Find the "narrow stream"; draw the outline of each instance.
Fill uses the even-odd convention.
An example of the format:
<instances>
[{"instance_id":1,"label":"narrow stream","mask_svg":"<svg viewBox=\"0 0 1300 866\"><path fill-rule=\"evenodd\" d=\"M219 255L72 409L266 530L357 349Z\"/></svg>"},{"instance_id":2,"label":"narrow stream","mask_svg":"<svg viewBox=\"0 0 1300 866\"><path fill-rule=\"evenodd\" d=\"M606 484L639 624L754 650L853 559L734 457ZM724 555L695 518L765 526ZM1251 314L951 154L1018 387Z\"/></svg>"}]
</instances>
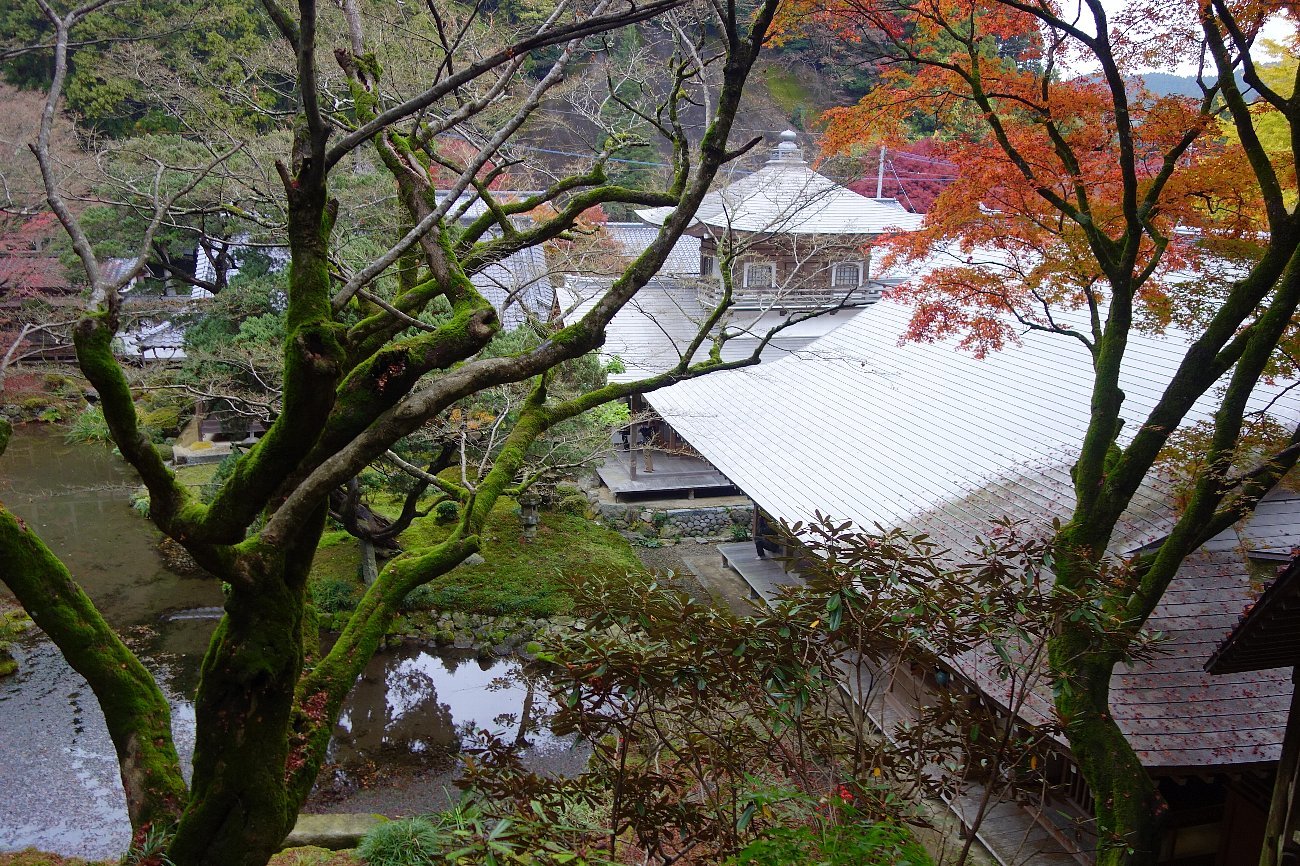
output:
<instances>
[{"instance_id":1,"label":"narrow stream","mask_svg":"<svg viewBox=\"0 0 1300 866\"><path fill-rule=\"evenodd\" d=\"M105 446L64 444L59 431L31 428L19 431L0 463L0 501L37 529L109 620L158 678L171 703L177 747L188 765L195 721L191 699L197 683L199 660L221 611L222 595L215 580L170 572L157 551L157 531L130 510L129 496L138 484L133 473ZM515 659L481 661L466 653L405 646L376 655L360 679L340 719L327 767L309 809L413 814L442 808L455 779L456 755L474 729L486 728L528 744L527 761L539 771L577 772L586 755L538 723L550 708L536 674ZM34 847L70 856L109 858L121 855L130 839L114 751L92 692L43 635L34 634L16 646L20 673L0 681L0 851Z\"/></svg>"}]
</instances>

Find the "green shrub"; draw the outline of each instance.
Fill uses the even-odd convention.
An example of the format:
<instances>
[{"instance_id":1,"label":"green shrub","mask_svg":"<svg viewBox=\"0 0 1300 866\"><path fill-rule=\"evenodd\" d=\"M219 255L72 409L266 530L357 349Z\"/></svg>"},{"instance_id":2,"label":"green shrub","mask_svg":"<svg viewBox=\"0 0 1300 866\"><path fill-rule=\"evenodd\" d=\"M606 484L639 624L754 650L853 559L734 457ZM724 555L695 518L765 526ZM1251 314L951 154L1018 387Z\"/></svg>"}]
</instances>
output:
<instances>
[{"instance_id":1,"label":"green shrub","mask_svg":"<svg viewBox=\"0 0 1300 866\"><path fill-rule=\"evenodd\" d=\"M313 604L320 611L330 613L344 612L353 609L357 602L358 588L354 583L338 577L312 578L309 584L309 589Z\"/></svg>"},{"instance_id":2,"label":"green shrub","mask_svg":"<svg viewBox=\"0 0 1300 866\"><path fill-rule=\"evenodd\" d=\"M375 827L362 838L357 851L369 866L429 866L440 859L442 847L439 842L440 835L435 825L426 818L416 817L386 822Z\"/></svg>"},{"instance_id":3,"label":"green shrub","mask_svg":"<svg viewBox=\"0 0 1300 866\"><path fill-rule=\"evenodd\" d=\"M200 490L199 497L204 503L210 503L216 496L225 483L234 472L242 452L239 448L233 446L231 452L220 462L216 471Z\"/></svg>"},{"instance_id":4,"label":"green shrub","mask_svg":"<svg viewBox=\"0 0 1300 866\"><path fill-rule=\"evenodd\" d=\"M751 535L749 527L742 524L732 524L729 530L730 537L734 541L745 541L750 539Z\"/></svg>"},{"instance_id":5,"label":"green shrub","mask_svg":"<svg viewBox=\"0 0 1300 866\"><path fill-rule=\"evenodd\" d=\"M582 516L586 514L590 504L586 496L579 492L574 494L567 494L558 500L554 508L555 512L577 516Z\"/></svg>"},{"instance_id":6,"label":"green shrub","mask_svg":"<svg viewBox=\"0 0 1300 866\"><path fill-rule=\"evenodd\" d=\"M446 500L439 503L435 508L435 516L437 521L441 523L450 523L455 521L459 515L459 505L455 502L450 500Z\"/></svg>"},{"instance_id":7,"label":"green shrub","mask_svg":"<svg viewBox=\"0 0 1300 866\"><path fill-rule=\"evenodd\" d=\"M422 610L429 610L435 606L436 594L434 589L427 584L416 587L403 599L399 606L400 611L407 612Z\"/></svg>"},{"instance_id":8,"label":"green shrub","mask_svg":"<svg viewBox=\"0 0 1300 866\"><path fill-rule=\"evenodd\" d=\"M130 503L133 510L141 517L148 518L150 513L150 497L147 488L142 487L134 491L131 497Z\"/></svg>"},{"instance_id":9,"label":"green shrub","mask_svg":"<svg viewBox=\"0 0 1300 866\"><path fill-rule=\"evenodd\" d=\"M170 829L155 825L148 828L143 837L134 842L122 860L122 866L146 866L146 864L162 864L162 866L169 866L173 863L166 855L166 850L171 841L172 833Z\"/></svg>"},{"instance_id":10,"label":"green shrub","mask_svg":"<svg viewBox=\"0 0 1300 866\"><path fill-rule=\"evenodd\" d=\"M840 824L823 823L819 826L776 827L768 830L743 850L734 862L738 866L785 866L796 863L815 863L827 866L931 866L932 860L906 829L898 825L857 820L847 820Z\"/></svg>"},{"instance_id":11,"label":"green shrub","mask_svg":"<svg viewBox=\"0 0 1300 866\"><path fill-rule=\"evenodd\" d=\"M100 406L93 405L81 412L76 418L65 433L65 441L72 443L107 442L111 439L108 426Z\"/></svg>"},{"instance_id":12,"label":"green shrub","mask_svg":"<svg viewBox=\"0 0 1300 866\"><path fill-rule=\"evenodd\" d=\"M181 412L177 408L170 406L164 406L144 411L140 416L140 423L154 438L174 436L179 432L182 419Z\"/></svg>"}]
</instances>

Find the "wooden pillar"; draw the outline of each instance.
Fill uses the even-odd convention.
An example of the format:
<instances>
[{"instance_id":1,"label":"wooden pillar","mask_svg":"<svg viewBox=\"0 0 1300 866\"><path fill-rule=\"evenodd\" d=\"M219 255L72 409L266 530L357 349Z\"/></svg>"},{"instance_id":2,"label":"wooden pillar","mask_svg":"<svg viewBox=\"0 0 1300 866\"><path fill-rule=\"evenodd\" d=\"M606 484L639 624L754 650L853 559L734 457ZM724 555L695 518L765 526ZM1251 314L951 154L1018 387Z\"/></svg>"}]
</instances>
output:
<instances>
[{"instance_id":1,"label":"wooden pillar","mask_svg":"<svg viewBox=\"0 0 1300 866\"><path fill-rule=\"evenodd\" d=\"M1295 831L1297 820L1295 805L1297 767L1300 762L1300 690L1295 688L1297 675L1300 675L1300 665L1293 674L1293 693L1283 742L1283 746L1271 799L1260 859L1260 866L1281 866L1283 850Z\"/></svg>"},{"instance_id":2,"label":"wooden pillar","mask_svg":"<svg viewBox=\"0 0 1300 866\"><path fill-rule=\"evenodd\" d=\"M364 585L368 587L377 580L378 572L376 549L373 543L368 538L359 538L360 552L360 572Z\"/></svg>"}]
</instances>

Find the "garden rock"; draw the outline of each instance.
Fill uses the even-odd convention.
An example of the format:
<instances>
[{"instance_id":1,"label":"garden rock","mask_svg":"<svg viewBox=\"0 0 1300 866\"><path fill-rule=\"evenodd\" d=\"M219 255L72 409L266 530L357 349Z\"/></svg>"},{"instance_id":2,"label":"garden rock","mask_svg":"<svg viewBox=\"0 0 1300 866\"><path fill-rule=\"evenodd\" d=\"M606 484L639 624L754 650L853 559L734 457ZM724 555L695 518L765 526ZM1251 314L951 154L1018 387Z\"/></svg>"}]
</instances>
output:
<instances>
[{"instance_id":1,"label":"garden rock","mask_svg":"<svg viewBox=\"0 0 1300 866\"><path fill-rule=\"evenodd\" d=\"M373 828L388 821L384 816L374 814L342 813L338 814L303 814L299 816L293 830L284 841L282 848L305 847L309 846L335 850L354 848L362 837Z\"/></svg>"}]
</instances>

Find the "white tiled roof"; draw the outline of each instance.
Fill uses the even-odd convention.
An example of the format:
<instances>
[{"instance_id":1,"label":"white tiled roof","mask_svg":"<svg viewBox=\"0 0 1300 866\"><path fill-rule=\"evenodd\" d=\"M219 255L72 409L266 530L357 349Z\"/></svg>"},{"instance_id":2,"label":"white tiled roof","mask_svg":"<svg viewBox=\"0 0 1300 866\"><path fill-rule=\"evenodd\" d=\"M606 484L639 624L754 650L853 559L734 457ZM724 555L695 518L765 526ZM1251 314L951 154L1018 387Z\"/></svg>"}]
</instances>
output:
<instances>
[{"instance_id":1,"label":"white tiled roof","mask_svg":"<svg viewBox=\"0 0 1300 866\"><path fill-rule=\"evenodd\" d=\"M712 309L700 299L699 288L693 281L658 277L649 282L611 321L600 355L607 361L617 358L626 369L608 376L612 382L630 382L663 372L678 363ZM820 337L850 320L860 310L850 309L814 318L789 327L780 333L768 344L762 356L764 363L803 350ZM733 313L727 326L741 334L723 345L723 361L737 360L751 355L761 337L788 318L775 311L762 312ZM585 313L610 287L612 279L568 276L559 292L566 322L572 322ZM705 341L694 358L698 361L707 357L711 345Z\"/></svg>"},{"instance_id":2,"label":"white tiled roof","mask_svg":"<svg viewBox=\"0 0 1300 866\"><path fill-rule=\"evenodd\" d=\"M623 223L611 222L604 225L605 231L623 250L627 256L634 257L646 250L658 235L659 228L639 223ZM700 238L684 235L679 238L659 272L662 275L699 275L701 266L700 255Z\"/></svg>"},{"instance_id":3,"label":"white tiled roof","mask_svg":"<svg viewBox=\"0 0 1300 866\"><path fill-rule=\"evenodd\" d=\"M793 141L793 133L787 132L763 168L705 196L694 220L713 229L790 234L876 235L891 230L914 230L920 227L923 217L876 199L865 197L842 186L810 169ZM636 211L637 215L651 225L662 225L673 210L670 206Z\"/></svg>"},{"instance_id":4,"label":"white tiled roof","mask_svg":"<svg viewBox=\"0 0 1300 866\"><path fill-rule=\"evenodd\" d=\"M896 302L882 300L802 351L769 364L704 377L647 395L652 405L712 463L770 513L790 521L809 520L817 510L870 532L875 524L927 533L939 545L961 552L1000 515L1024 519L1039 527L1068 514L1074 500L1070 474L1087 421L1092 372L1088 353L1073 339L1033 332L1023 336L1023 344L977 360L947 342L900 344L911 310ZM1202 666L1254 596L1245 551L1287 552L1300 543L1300 497L1278 489L1244 523L1226 530L1186 559L1147 625L1167 635L1154 657L1117 667L1112 681L1111 711L1146 766L1157 769L1260 764L1278 760L1292 687L1288 669L1210 676ZM1132 335L1121 379L1126 440L1145 418L1186 349L1185 337ZM1166 536L1175 517L1167 482L1150 477L1118 527L1111 549L1127 553ZM998 676L991 654L976 649L948 661L987 694L1009 705L1008 680ZM1280 382L1258 386L1250 408L1264 408L1289 427L1300 419L1300 398ZM1031 724L1050 721L1055 715L1045 680L1020 711ZM1212 394L1196 404L1186 423L1208 419L1217 401Z\"/></svg>"},{"instance_id":5,"label":"white tiled roof","mask_svg":"<svg viewBox=\"0 0 1300 866\"><path fill-rule=\"evenodd\" d=\"M1068 514L1074 499L1069 473L1087 424L1092 375L1090 357L1082 345L1070 338L1032 332L1023 336L1022 344L978 360L956 349L951 341L900 344L912 310L900 303L882 300L797 354L752 368L703 377L649 395L650 403L705 457L773 515L792 521L809 520L818 511L870 530L875 524L916 528L951 536L954 543L986 529L988 519L1004 514L1043 523ZM1132 435L1156 400L1186 348L1182 338L1135 335L1131 338L1123 374L1125 438ZM1173 521L1164 484L1154 480L1137 496L1114 538L1114 549L1127 552L1163 536ZM1252 403L1256 409L1278 395L1270 411L1292 425L1300 416L1300 394L1283 394L1282 384L1260 386ZM1209 395L1196 404L1186 423L1208 418L1215 403Z\"/></svg>"},{"instance_id":6,"label":"white tiled roof","mask_svg":"<svg viewBox=\"0 0 1300 866\"><path fill-rule=\"evenodd\" d=\"M649 395L650 403L706 458L772 514L791 521L812 519L817 510L870 532L874 524L928 533L939 544L961 552L1000 515L1027 520L1040 528L1069 513L1075 499L1069 473L1087 425L1093 370L1087 350L1074 339L1039 333L1023 334L1022 344L977 360L947 342L899 344L912 309L885 299L796 355L752 368L699 378ZM1167 635L1154 657L1116 668L1111 687L1113 715L1148 768L1247 765L1278 760L1291 693L1290 670L1209 676L1203 663L1254 596L1244 551L1283 552L1300 543L1300 498L1277 489L1247 521L1220 534L1185 561L1147 625ZM1126 441L1146 417L1187 348L1187 337L1133 334L1121 378ZM1111 548L1121 554L1159 540L1172 528L1175 514L1168 482L1151 476L1118 526ZM998 676L991 655L978 648L948 661L989 695L1009 706L1008 681ZM1289 427L1300 418L1300 400L1282 381L1258 386L1250 408L1265 408ZM1025 702L1020 713L1032 724L1055 718L1046 683ZM1186 423L1208 419L1217 401L1212 393L1195 404Z\"/></svg>"},{"instance_id":7,"label":"white tiled roof","mask_svg":"<svg viewBox=\"0 0 1300 866\"><path fill-rule=\"evenodd\" d=\"M169 321L164 321L153 325L138 327L122 332L117 338L118 351L125 356L147 360L180 360L185 358L184 343L185 330Z\"/></svg>"},{"instance_id":8,"label":"white tiled roof","mask_svg":"<svg viewBox=\"0 0 1300 866\"><path fill-rule=\"evenodd\" d=\"M488 211L482 198L475 191L471 190L462 193L449 209L449 214L454 214L464 208L464 212L460 217L461 223L468 223L478 218ZM494 190L492 194L497 202L503 204L517 202L532 196L541 195L543 191L517 190L506 191L502 190ZM439 205L446 201L449 191L441 190L435 193L435 199Z\"/></svg>"}]
</instances>

